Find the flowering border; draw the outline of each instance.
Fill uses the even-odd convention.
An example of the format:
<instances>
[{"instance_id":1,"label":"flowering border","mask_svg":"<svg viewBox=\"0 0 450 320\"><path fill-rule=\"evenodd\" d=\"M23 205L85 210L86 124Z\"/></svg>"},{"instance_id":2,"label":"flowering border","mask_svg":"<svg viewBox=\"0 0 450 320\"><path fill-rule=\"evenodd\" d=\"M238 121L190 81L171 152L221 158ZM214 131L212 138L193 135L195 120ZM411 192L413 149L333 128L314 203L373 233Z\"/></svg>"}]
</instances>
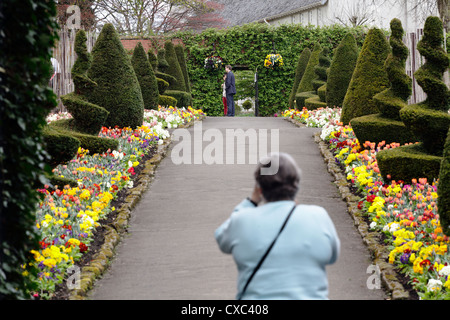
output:
<instances>
[{"instance_id":1,"label":"flowering border","mask_svg":"<svg viewBox=\"0 0 450 320\"><path fill-rule=\"evenodd\" d=\"M150 183L157 165L163 158L170 143L170 133L167 129L190 126L197 120L202 120L205 116L202 110L170 108L161 107L157 110L145 110L143 125L135 130L128 128L102 128L99 136L121 140L118 150L110 151L103 154L88 155L88 150L79 149L76 158L71 161L69 165L59 165L54 170L56 175L77 180L78 187L66 186L62 189L50 189L46 187L39 190L44 196L36 213L36 226L41 232L40 248L31 251L35 258L22 268L24 276L32 276L36 284L38 290L32 293L35 298L48 299L53 295L57 285L70 278L66 271L84 256L84 252L90 250L90 243L94 241L93 232L100 226L105 230L102 248L99 252L94 251L89 263L81 268L79 286L70 292L71 299L82 299L91 287L95 278L104 272L108 264L108 259L112 257L115 245L119 242L121 233L126 230L131 212ZM110 205L118 191L122 191L121 196L125 193L125 201L118 210ZM60 113L48 117L48 122L72 117L67 113ZM114 210L113 221L100 225L100 220L106 218ZM154 146L151 159L141 163L150 150L149 146ZM134 168L139 165L141 170L137 176Z\"/></svg>"},{"instance_id":2,"label":"flowering border","mask_svg":"<svg viewBox=\"0 0 450 320\"><path fill-rule=\"evenodd\" d=\"M347 201L349 211L364 241L373 255L374 261L380 269L383 283L392 295L392 299L410 299L409 294L398 279L399 272L408 275L410 279L410 283L421 299L448 299L450 284L449 276L450 272L448 249L449 238L442 233L436 205L437 193L437 182L430 184L424 179L413 180L410 185L395 181L385 184L380 175L376 160L376 154L379 150L398 147L399 144L394 143L387 145L383 142L376 147L374 143L364 142L362 150L351 128L340 123L326 124L320 133L315 134L315 140L318 144L330 173L334 176L342 197ZM304 127L308 118L317 116L314 112L290 110L283 112L284 118ZM356 188L359 192L357 197L353 192ZM379 243L384 234L384 244Z\"/></svg>"}]
</instances>

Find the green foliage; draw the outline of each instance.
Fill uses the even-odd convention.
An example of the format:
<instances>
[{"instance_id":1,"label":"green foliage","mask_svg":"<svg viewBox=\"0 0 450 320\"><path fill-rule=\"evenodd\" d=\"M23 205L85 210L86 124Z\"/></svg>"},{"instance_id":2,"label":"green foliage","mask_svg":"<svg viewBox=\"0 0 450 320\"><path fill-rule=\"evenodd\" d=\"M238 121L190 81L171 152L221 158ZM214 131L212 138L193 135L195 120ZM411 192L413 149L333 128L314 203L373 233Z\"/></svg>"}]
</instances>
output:
<instances>
[{"instance_id":1,"label":"green foliage","mask_svg":"<svg viewBox=\"0 0 450 320\"><path fill-rule=\"evenodd\" d=\"M319 63L318 65L314 67L314 72L315 72L317 76L316 80L312 80L313 87L316 92L322 86L326 84L327 80L327 71L330 66L331 62L331 60L329 57L329 52L328 48L324 48L320 54L319 55Z\"/></svg>"},{"instance_id":2,"label":"green foliage","mask_svg":"<svg viewBox=\"0 0 450 320\"><path fill-rule=\"evenodd\" d=\"M245 99L249 97L253 97L255 95L254 78L254 71L250 70L233 70L235 76L236 94L234 98L235 100L236 101L241 99Z\"/></svg>"},{"instance_id":3,"label":"green foliage","mask_svg":"<svg viewBox=\"0 0 450 320\"><path fill-rule=\"evenodd\" d=\"M389 81L384 67L384 63L390 50L385 36L381 30L377 28L372 28L369 31L360 53L347 91L343 103L341 117L341 122L348 124L351 119L365 115L379 113L373 98L375 94L385 89L389 86Z\"/></svg>"},{"instance_id":4,"label":"green foliage","mask_svg":"<svg viewBox=\"0 0 450 320\"><path fill-rule=\"evenodd\" d=\"M158 63L158 59L152 50L150 49L147 54L148 54L148 59L155 73L157 71Z\"/></svg>"},{"instance_id":5,"label":"green foliage","mask_svg":"<svg viewBox=\"0 0 450 320\"><path fill-rule=\"evenodd\" d=\"M443 157L440 168L439 177L438 190L437 188L438 196L438 203L437 201L439 217L443 231L448 237L450 234L450 170L450 131L449 129L444 147Z\"/></svg>"},{"instance_id":6,"label":"green foliage","mask_svg":"<svg viewBox=\"0 0 450 320\"><path fill-rule=\"evenodd\" d=\"M168 74L158 71L157 72L156 70L155 75L157 79L161 79L167 82L168 84L168 86L175 86L177 82L177 79L174 77ZM158 92L161 94L164 92Z\"/></svg>"},{"instance_id":7,"label":"green foliage","mask_svg":"<svg viewBox=\"0 0 450 320\"><path fill-rule=\"evenodd\" d=\"M177 101L176 106L181 108L183 107L188 108L186 107L192 106L192 99L191 94L187 93L189 92L174 90L165 90L164 95L172 97L176 99Z\"/></svg>"},{"instance_id":8,"label":"green foliage","mask_svg":"<svg viewBox=\"0 0 450 320\"><path fill-rule=\"evenodd\" d=\"M177 106L177 102L176 98L170 96L164 95L160 95L159 98L159 105L167 107L171 107L169 106L175 107Z\"/></svg>"},{"instance_id":9,"label":"green foliage","mask_svg":"<svg viewBox=\"0 0 450 320\"><path fill-rule=\"evenodd\" d=\"M306 68L297 90L297 93L312 91L315 91L313 84L313 81L317 79L317 75L315 71L315 67L319 64L319 57L323 49L318 41L314 46L314 48L312 52Z\"/></svg>"},{"instance_id":10,"label":"green foliage","mask_svg":"<svg viewBox=\"0 0 450 320\"><path fill-rule=\"evenodd\" d=\"M158 87L158 83L156 78L152 67L148 59L144 49L141 42L138 42L134 50L132 55L131 62L137 77L141 90L144 106L147 109L157 109L158 107L159 94Z\"/></svg>"},{"instance_id":11,"label":"green foliage","mask_svg":"<svg viewBox=\"0 0 450 320\"><path fill-rule=\"evenodd\" d=\"M177 83L174 85L170 84L168 89L171 90L186 91L185 81L183 75L174 47L173 43L170 41L166 41L165 46L166 56L166 60L168 64L168 69L167 67L166 73L172 76L177 79Z\"/></svg>"},{"instance_id":12,"label":"green foliage","mask_svg":"<svg viewBox=\"0 0 450 320\"><path fill-rule=\"evenodd\" d=\"M185 47L187 64L192 87L193 104L212 116L219 116L223 115L222 92L221 87L223 72L208 72L204 67L204 59L213 52L213 44L215 44L215 54L221 57L225 64L236 65L246 65L248 69L258 73L259 112L261 116L272 116L275 112L285 109L288 105L289 98L294 82L293 76L301 52L306 48L312 49L315 43L320 42L323 47L328 47L331 53L349 31L354 34L358 44L362 45L365 36L363 28L352 29L338 25L326 27L303 26L299 24L284 25L276 27L263 24L255 23L224 29L209 29L201 33L183 32L176 33L171 37L183 40ZM283 57L284 67L277 70L269 70L263 67L266 55L272 51L272 40L275 40L276 50Z\"/></svg>"},{"instance_id":13,"label":"green foliage","mask_svg":"<svg viewBox=\"0 0 450 320\"><path fill-rule=\"evenodd\" d=\"M319 55L319 64L314 67L314 71L316 75L316 79L312 81L312 85L315 93L315 95L305 100L305 107L309 110L314 110L320 108L324 108L327 106L326 101L326 90L327 72L331 63L331 59L327 56L329 55L328 48L324 48ZM319 93L319 88L320 90L320 96Z\"/></svg>"},{"instance_id":14,"label":"green foliage","mask_svg":"<svg viewBox=\"0 0 450 320\"><path fill-rule=\"evenodd\" d=\"M443 147L445 142L446 136L444 132L449 129L450 123L450 115L446 112L432 109L425 105L421 104L409 105L400 110L400 115L402 120L405 124L413 133L417 140L423 142L425 148L429 153L437 155L442 155Z\"/></svg>"},{"instance_id":15,"label":"green foliage","mask_svg":"<svg viewBox=\"0 0 450 320\"><path fill-rule=\"evenodd\" d=\"M79 30L76 35L75 39L74 50L77 55L77 58L72 68L71 73L76 74L82 75L86 73L89 68L91 64L92 58L87 49L86 43L87 41L86 33L82 30Z\"/></svg>"},{"instance_id":16,"label":"green foliage","mask_svg":"<svg viewBox=\"0 0 450 320\"><path fill-rule=\"evenodd\" d=\"M424 142L424 148L431 154L441 155L442 153L448 130L450 123L450 115L447 113L450 93L442 78L445 71L449 65L449 58L443 48L443 30L442 21L437 17L432 16L427 18L424 28L424 36L418 43L417 47L421 55L425 57L425 63L415 72L415 76L419 85L421 86L427 95L427 99L424 102L417 105L410 105L404 108L400 111L400 115L406 126L411 129L418 140Z\"/></svg>"},{"instance_id":17,"label":"green foliage","mask_svg":"<svg viewBox=\"0 0 450 320\"><path fill-rule=\"evenodd\" d=\"M243 109L248 110L252 108L253 104L251 100L247 99L247 101L246 99L242 105Z\"/></svg>"},{"instance_id":18,"label":"green foliage","mask_svg":"<svg viewBox=\"0 0 450 320\"><path fill-rule=\"evenodd\" d=\"M414 73L418 83L427 94L427 98L424 102L414 105L407 105L400 110L400 117L406 126L420 142L416 148L420 148L420 158L415 151L403 146L392 150L387 150L386 160L382 159L378 161L381 173L385 175L393 170L391 162L398 161L399 170L396 174L400 179L407 180L413 175L417 178L425 177L431 181L439 177L442 156L450 125L450 116L448 112L448 103L449 91L442 80L443 74L449 65L449 58L442 46L443 36L443 28L442 21L437 17L429 16L426 21L424 28L424 35L417 45L418 52L424 57L426 62ZM445 180L441 188L446 188ZM421 165L426 167L420 171ZM428 170L424 174L423 170Z\"/></svg>"},{"instance_id":19,"label":"green foliage","mask_svg":"<svg viewBox=\"0 0 450 320\"><path fill-rule=\"evenodd\" d=\"M91 65L91 57L87 50L86 43L86 36L84 30L79 30L76 35L75 42L75 49L77 56L81 58L81 62L76 61L72 70L72 78L74 79L75 91L61 97L62 102L72 116L72 119L58 121L50 124L51 130L45 130L45 136L47 143L47 149L52 158L52 165L55 166L59 163L56 161L66 162L74 157L78 149L74 147L73 139L77 140L80 147L90 150L91 154L98 153L103 153L112 146L117 149L118 144L111 145L110 141L106 141L107 138L99 138L98 134L108 117L109 113L106 109L100 106L89 102L86 97L96 88L97 83L88 78L86 74ZM92 142L87 140L89 136L92 141L104 140L105 149L92 148ZM58 143L63 144L58 147ZM65 146L66 142L69 145ZM70 158L70 151L72 153Z\"/></svg>"},{"instance_id":20,"label":"green foliage","mask_svg":"<svg viewBox=\"0 0 450 320\"><path fill-rule=\"evenodd\" d=\"M169 83L166 81L162 79L158 78L155 79L157 79L158 89L159 94L164 94L164 93L167 89L169 87Z\"/></svg>"},{"instance_id":21,"label":"green foliage","mask_svg":"<svg viewBox=\"0 0 450 320\"><path fill-rule=\"evenodd\" d=\"M321 100L319 96L315 94L313 94L313 95L305 100L304 105L308 110L313 110L321 108L326 108L327 106L326 102L322 101Z\"/></svg>"},{"instance_id":22,"label":"green foliage","mask_svg":"<svg viewBox=\"0 0 450 320\"><path fill-rule=\"evenodd\" d=\"M399 147L392 149L382 150L377 153L377 162L382 176L385 181L393 180L398 181L403 181L410 184L412 179L425 178L432 182L439 174L442 157L440 157L428 154L421 144L414 144Z\"/></svg>"},{"instance_id":23,"label":"green foliage","mask_svg":"<svg viewBox=\"0 0 450 320\"><path fill-rule=\"evenodd\" d=\"M135 128L143 123L144 104L140 87L136 75L129 59L114 27L110 24L106 24L103 28L96 42L92 51L92 63L87 76L98 84L87 97L90 102L103 107L110 112L106 122L104 126L111 127L118 126Z\"/></svg>"},{"instance_id":24,"label":"green foliage","mask_svg":"<svg viewBox=\"0 0 450 320\"><path fill-rule=\"evenodd\" d=\"M45 176L50 173L50 166L45 166L48 156L43 147L42 129L46 123L45 119L51 109L56 106L56 97L47 84L50 78L52 49L57 38L56 10L54 1L17 0L1 0L0 5L0 52L0 193L0 300L30 299L29 291L35 289L29 277L24 277L20 266L30 261L33 257L30 251L39 247L39 237L35 230L35 211L39 201L37 188L48 182ZM37 270L30 270L30 274L37 274Z\"/></svg>"},{"instance_id":25,"label":"green foliage","mask_svg":"<svg viewBox=\"0 0 450 320\"><path fill-rule=\"evenodd\" d=\"M294 82L289 99L289 108L294 108L295 106L294 107L295 96L297 92L298 86L302 78L307 65L311 54L311 50L309 48L305 48L300 55L298 60L296 69L295 70L295 75Z\"/></svg>"},{"instance_id":26,"label":"green foliage","mask_svg":"<svg viewBox=\"0 0 450 320\"><path fill-rule=\"evenodd\" d=\"M175 50L179 64L180 65L183 76L185 83L186 92L190 93L191 89L190 80L187 68L185 54L184 49L182 45L179 44L174 46Z\"/></svg>"},{"instance_id":27,"label":"green foliage","mask_svg":"<svg viewBox=\"0 0 450 320\"><path fill-rule=\"evenodd\" d=\"M407 129L402 121L387 117L381 114L372 114L352 119L351 124L353 130L358 140L362 143L369 141L377 144L383 141L389 144L393 142L400 143L400 144L413 143L417 140L410 130Z\"/></svg>"},{"instance_id":28,"label":"green foliage","mask_svg":"<svg viewBox=\"0 0 450 320\"><path fill-rule=\"evenodd\" d=\"M326 98L327 105L331 107L342 107L342 104L355 68L358 55L358 48L355 37L352 33L347 33L343 39L337 47L331 63L327 79Z\"/></svg>"},{"instance_id":29,"label":"green foliage","mask_svg":"<svg viewBox=\"0 0 450 320\"><path fill-rule=\"evenodd\" d=\"M306 92L303 92L295 94L296 108L300 110L304 107L306 106L306 100L309 98L315 97L316 95L314 91L310 91Z\"/></svg>"},{"instance_id":30,"label":"green foliage","mask_svg":"<svg viewBox=\"0 0 450 320\"><path fill-rule=\"evenodd\" d=\"M158 60L157 66L157 70L163 73L165 73L167 70L169 66L169 65L165 57L166 53L166 49L162 48L158 50L157 55L157 62Z\"/></svg>"},{"instance_id":31,"label":"green foliage","mask_svg":"<svg viewBox=\"0 0 450 320\"><path fill-rule=\"evenodd\" d=\"M57 165L66 163L73 159L76 154L78 149L80 146L80 141L66 132L62 133L52 126L46 126L43 130L44 135L44 139L47 151L51 156L49 163L52 167L56 167Z\"/></svg>"},{"instance_id":32,"label":"green foliage","mask_svg":"<svg viewBox=\"0 0 450 320\"><path fill-rule=\"evenodd\" d=\"M93 135L98 135L98 134L106 120L108 116L109 112L105 109L94 104L87 102L82 96L70 93L66 95L61 97L64 105L73 118L70 119L68 127L75 131L82 132Z\"/></svg>"},{"instance_id":33,"label":"green foliage","mask_svg":"<svg viewBox=\"0 0 450 320\"><path fill-rule=\"evenodd\" d=\"M377 143L384 141L388 144L395 142L402 144L410 142L416 142L416 139L410 130L400 120L399 111L406 105L406 101L411 93L411 78L405 74L405 64L408 54L408 48L402 43L403 29L400 20L394 18L391 22L391 29L390 44L392 48L392 52L388 56L384 65L386 71L391 85L388 89L382 91L374 96L373 99L380 112L379 114L368 115L351 119L351 124L355 133L359 141L368 141Z\"/></svg>"}]
</instances>

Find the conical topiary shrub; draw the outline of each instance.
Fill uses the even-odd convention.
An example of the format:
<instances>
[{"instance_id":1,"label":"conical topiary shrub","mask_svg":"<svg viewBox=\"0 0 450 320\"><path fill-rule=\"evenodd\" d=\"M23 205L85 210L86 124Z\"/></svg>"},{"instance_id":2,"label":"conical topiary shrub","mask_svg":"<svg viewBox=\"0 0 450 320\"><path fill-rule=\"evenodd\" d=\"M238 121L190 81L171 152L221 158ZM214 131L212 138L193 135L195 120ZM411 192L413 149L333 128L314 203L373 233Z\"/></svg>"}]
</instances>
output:
<instances>
[{"instance_id":1,"label":"conical topiary shrub","mask_svg":"<svg viewBox=\"0 0 450 320\"><path fill-rule=\"evenodd\" d=\"M180 44L179 44L174 46L174 47L179 64L180 65L183 76L185 82L185 86L186 92L190 93L191 91L190 80L187 68L185 53L185 51L182 45Z\"/></svg>"},{"instance_id":2,"label":"conical topiary shrub","mask_svg":"<svg viewBox=\"0 0 450 320\"><path fill-rule=\"evenodd\" d=\"M44 131L47 144L47 149L52 159L52 165L56 166L57 164L66 162L72 159L76 154L79 147L89 150L92 154L97 153L102 153L110 149L112 150L118 148L118 142L112 139L97 137L109 113L106 109L97 105L91 103L86 99L85 94L91 92L97 84L87 77L86 73L91 64L91 57L87 50L86 43L87 38L84 30L79 30L76 35L75 42L75 51L78 57L71 70L75 88L74 92L61 96L62 102L72 116L72 119L61 120L50 123Z\"/></svg>"},{"instance_id":3,"label":"conical topiary shrub","mask_svg":"<svg viewBox=\"0 0 450 320\"><path fill-rule=\"evenodd\" d=\"M152 67L148 59L144 49L141 43L139 41L134 50L132 55L131 62L136 74L141 90L142 96L144 103L144 107L148 109L158 109L159 99L158 83L156 78Z\"/></svg>"},{"instance_id":4,"label":"conical topiary shrub","mask_svg":"<svg viewBox=\"0 0 450 320\"><path fill-rule=\"evenodd\" d=\"M415 105L407 105L400 110L400 117L408 129L409 128L420 143L382 151L377 154L377 161L382 175L385 179L390 175L391 179L409 181L414 178L426 178L431 181L439 176L440 168L444 146L450 125L450 117L448 113L449 91L442 80L443 74L449 65L449 58L443 48L443 28L442 21L437 17L429 16L425 22L423 38L419 41L417 48L420 54L424 57L426 62L414 74L418 83L423 89L427 95L427 99L423 102Z\"/></svg>"},{"instance_id":5,"label":"conical topiary shrub","mask_svg":"<svg viewBox=\"0 0 450 320\"><path fill-rule=\"evenodd\" d=\"M142 125L143 121L144 105L140 86L130 60L121 42L117 33L112 24L106 24L103 28L96 42L92 51L92 63L87 76L98 84L88 95L88 100L95 104L100 105L110 112L105 124L109 128L114 126L135 128Z\"/></svg>"},{"instance_id":6,"label":"conical topiary shrub","mask_svg":"<svg viewBox=\"0 0 450 320\"><path fill-rule=\"evenodd\" d=\"M319 63L314 69L317 76L317 79L312 82L314 90L316 94L313 96L305 100L305 106L308 110L312 110L320 108L324 108L327 106L326 101L326 88L327 74L329 67L331 63L331 59L328 57L329 52L328 48L324 48L319 56Z\"/></svg>"},{"instance_id":7,"label":"conical topiary shrub","mask_svg":"<svg viewBox=\"0 0 450 320\"><path fill-rule=\"evenodd\" d=\"M157 68L159 72L166 73L167 69L168 69L169 65L166 59L166 51L164 48L160 48L157 53Z\"/></svg>"},{"instance_id":8,"label":"conical topiary shrub","mask_svg":"<svg viewBox=\"0 0 450 320\"><path fill-rule=\"evenodd\" d=\"M309 48L305 48L300 55L296 66L294 82L289 98L289 107L291 108L295 108L295 103L294 105L295 97L295 96L297 92L298 86L302 78L310 57L311 55L311 51Z\"/></svg>"},{"instance_id":9,"label":"conical topiary shrub","mask_svg":"<svg viewBox=\"0 0 450 320\"><path fill-rule=\"evenodd\" d=\"M327 79L326 96L326 102L329 107L342 107L343 101L355 68L358 56L358 49L355 37L351 33L347 33L336 49L331 63Z\"/></svg>"},{"instance_id":10,"label":"conical topiary shrub","mask_svg":"<svg viewBox=\"0 0 450 320\"><path fill-rule=\"evenodd\" d=\"M365 115L378 113L378 109L373 100L374 95L386 89L389 85L389 81L384 67L384 63L390 50L388 43L385 36L381 30L377 28L371 28L366 37L360 53L359 54L355 68L343 102L341 117L341 121L345 125L350 123L351 119Z\"/></svg>"},{"instance_id":11,"label":"conical topiary shrub","mask_svg":"<svg viewBox=\"0 0 450 320\"><path fill-rule=\"evenodd\" d=\"M319 56L322 51L322 47L319 43L315 43L314 47L308 62L307 66L297 89L297 93L295 97L297 109L302 109L305 105L305 100L310 97L314 96L315 94L313 86L313 82L317 77L314 67L318 65L319 61Z\"/></svg>"},{"instance_id":12,"label":"conical topiary shrub","mask_svg":"<svg viewBox=\"0 0 450 320\"><path fill-rule=\"evenodd\" d=\"M402 144L416 141L416 139L410 130L409 131L400 119L399 111L407 105L407 100L411 93L412 80L405 72L405 65L408 54L408 48L403 44L402 39L404 33L400 19L393 19L390 24L391 28L391 34L389 42L392 48L392 52L388 56L385 62L385 67L391 86L387 89L375 95L373 99L381 113L354 118L350 121L356 136L360 142L368 141L378 143L384 141L388 144L395 142Z\"/></svg>"},{"instance_id":13,"label":"conical topiary shrub","mask_svg":"<svg viewBox=\"0 0 450 320\"><path fill-rule=\"evenodd\" d=\"M177 83L174 85L169 85L169 90L175 90L182 91L186 92L186 88L184 79L183 75L175 50L173 43L170 41L166 41L165 46L165 53L166 51L165 57L168 64L168 67L165 73L169 74L177 79Z\"/></svg>"},{"instance_id":14,"label":"conical topiary shrub","mask_svg":"<svg viewBox=\"0 0 450 320\"><path fill-rule=\"evenodd\" d=\"M148 52L148 59L152 67L154 72L157 70L158 64L158 59L152 50L150 49Z\"/></svg>"}]
</instances>

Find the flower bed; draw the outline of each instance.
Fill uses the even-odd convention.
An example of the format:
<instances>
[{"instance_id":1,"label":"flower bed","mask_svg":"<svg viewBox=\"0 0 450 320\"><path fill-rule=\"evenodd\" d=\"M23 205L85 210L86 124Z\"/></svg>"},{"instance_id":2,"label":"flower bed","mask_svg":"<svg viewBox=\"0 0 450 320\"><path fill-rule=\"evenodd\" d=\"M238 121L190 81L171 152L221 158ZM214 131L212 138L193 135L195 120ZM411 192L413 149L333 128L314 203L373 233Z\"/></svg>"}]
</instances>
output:
<instances>
[{"instance_id":1,"label":"flower bed","mask_svg":"<svg viewBox=\"0 0 450 320\"><path fill-rule=\"evenodd\" d=\"M146 156L154 152L157 145L161 143L170 136L167 128L175 128L181 125L189 123L204 115L202 111L191 109L159 108L159 110L145 110L144 125L134 130L127 128L102 128L99 135L119 140L119 148L102 154L89 155L89 151L80 148L76 157L69 163L58 166L52 171L57 175L77 181L78 187L62 186L52 188L46 186L38 191L42 194L42 199L36 212L36 226L41 238L40 247L32 251L34 258L27 266L23 266L24 270L23 275L31 277L36 286L36 290L33 294L35 298L44 299L51 298L57 285L62 283L66 277L67 270L73 266L88 251L93 240L93 235L103 219L116 210L111 204L116 198L121 190L133 188L133 180L136 168L141 165ZM70 118L70 114L60 113L48 117L48 122L60 119Z\"/></svg>"},{"instance_id":2,"label":"flower bed","mask_svg":"<svg viewBox=\"0 0 450 320\"><path fill-rule=\"evenodd\" d=\"M450 299L450 271L448 247L449 239L443 232L440 224L437 206L437 189L438 181L431 182L419 177L410 184L406 184L401 181L396 181L386 184L380 176L376 158L377 151L388 148L396 148L400 144L394 143L387 145L383 142L377 145L370 142L365 142L361 145L355 136L351 127L342 125L332 120L325 124L320 137L326 142L336 161L344 170L348 181L353 188L355 194L361 198L357 206L364 214L370 226L371 231L381 234L389 251L388 262L396 267L398 271L406 275L410 280L410 284L416 291L421 299ZM286 110L282 116L297 118L304 123L314 117L314 113L294 110ZM324 117L323 110L320 115Z\"/></svg>"}]
</instances>

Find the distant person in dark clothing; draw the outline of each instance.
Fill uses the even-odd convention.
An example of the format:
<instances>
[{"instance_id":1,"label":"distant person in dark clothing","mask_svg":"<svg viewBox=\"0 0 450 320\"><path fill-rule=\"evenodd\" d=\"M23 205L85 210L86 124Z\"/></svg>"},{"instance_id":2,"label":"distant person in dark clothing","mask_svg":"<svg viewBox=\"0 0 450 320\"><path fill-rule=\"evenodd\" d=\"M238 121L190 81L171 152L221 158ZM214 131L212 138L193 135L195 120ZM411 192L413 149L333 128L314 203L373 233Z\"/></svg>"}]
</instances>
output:
<instances>
[{"instance_id":1,"label":"distant person in dark clothing","mask_svg":"<svg viewBox=\"0 0 450 320\"><path fill-rule=\"evenodd\" d=\"M226 94L225 83L227 75L227 73L225 73L223 77L224 82L222 84L223 93L222 98L223 103L224 107L224 116L227 116L227 103Z\"/></svg>"},{"instance_id":2,"label":"distant person in dark clothing","mask_svg":"<svg viewBox=\"0 0 450 320\"><path fill-rule=\"evenodd\" d=\"M226 65L225 70L227 72L227 76L225 81L225 85L227 104L227 116L235 116L235 111L234 96L236 93L235 81L235 77L232 71L231 72L232 68L230 65Z\"/></svg>"}]
</instances>

